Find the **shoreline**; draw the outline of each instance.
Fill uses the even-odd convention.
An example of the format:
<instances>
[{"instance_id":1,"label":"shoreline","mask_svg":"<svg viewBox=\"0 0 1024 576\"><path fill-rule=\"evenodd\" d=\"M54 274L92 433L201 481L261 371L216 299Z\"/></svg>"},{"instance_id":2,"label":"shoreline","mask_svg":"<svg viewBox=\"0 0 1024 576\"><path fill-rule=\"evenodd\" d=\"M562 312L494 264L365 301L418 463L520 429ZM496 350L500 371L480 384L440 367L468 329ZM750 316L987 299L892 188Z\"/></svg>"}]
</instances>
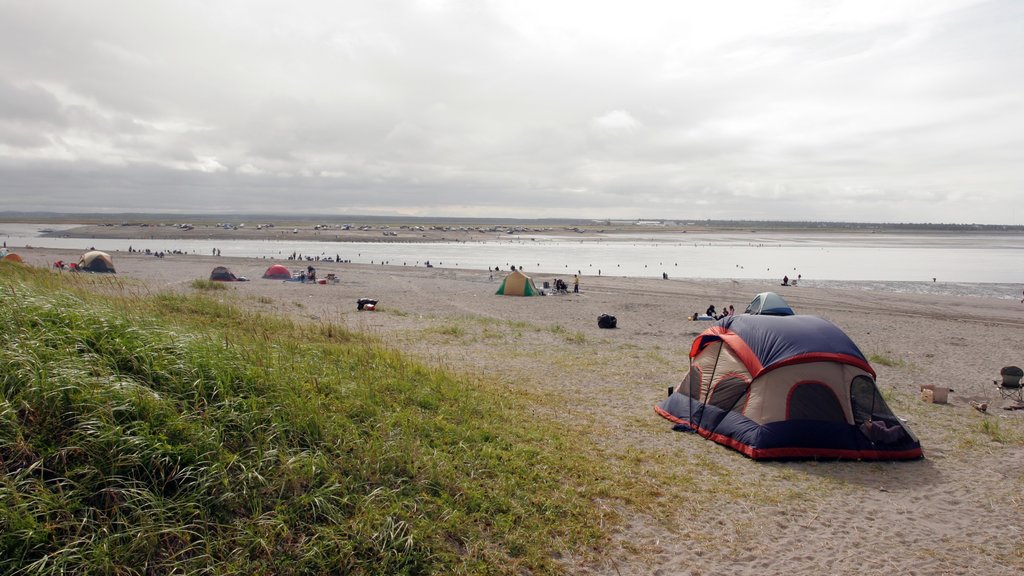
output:
<instances>
[{"instance_id":1,"label":"shoreline","mask_svg":"<svg viewBox=\"0 0 1024 576\"><path fill-rule=\"evenodd\" d=\"M669 220L633 221L554 219L521 219L340 216L295 216L273 217L257 215L177 215L155 214L132 215L112 221L117 216L101 215L52 215L32 216L9 214L0 221L9 223L68 226L74 227L48 233L46 237L86 238L105 237L120 239L140 238L178 240L198 239L279 240L285 239L338 242L386 242L397 243L486 241L493 236L538 237L562 236L595 239L623 236L649 236L653 238L667 234L768 234L819 234L823 235L844 234L870 235L879 233L911 236L920 234L943 235L1003 234L1017 236L1024 234L1024 226L818 222L726 221L689 221Z\"/></svg>"},{"instance_id":2,"label":"shoreline","mask_svg":"<svg viewBox=\"0 0 1024 576\"><path fill-rule=\"evenodd\" d=\"M802 278L799 288L820 290L834 289L873 293L894 293L915 296L927 295L972 298L992 298L1005 301L1012 301L1021 299L1021 283L1013 281L994 281L986 282L951 280L934 281L920 280L844 279L824 279ZM330 254L311 256L295 250L296 258L290 258L291 252L259 255L230 253L219 257L278 263L297 268L341 263L401 269L423 267L429 260L435 269L493 274L508 273L508 261L501 269L480 265L474 266L474 259L450 255L440 258L430 255L435 253L410 255L392 263L386 253L376 258L371 247L369 255L364 255L368 248L364 247L362 253L344 252L345 242L339 242L336 255L329 246ZM609 265L605 270L593 264L580 265L580 277L591 278L603 277L624 279L665 280L673 282L753 282L765 287L764 291L775 291L786 297L787 291L798 286L781 287L776 279L766 276L702 276L685 274L694 272L693 268L677 268L678 264L662 267L668 279L646 268L626 270ZM75 261L85 251L95 248L117 257L134 254L142 256L158 252L177 258L210 256L210 244L199 252L194 244L183 246L184 250L174 248L172 240L148 253L137 245L134 252L127 252L128 245L115 250L101 244L103 239L99 243L83 242L81 247L67 248L29 245L25 246L9 245L8 249L15 252L30 250L55 250L64 253L63 261ZM523 271L535 278L539 286L542 281L570 277L574 273L568 266L554 270L547 261L547 266L540 268L524 266ZM494 243L498 248L514 250L527 242ZM117 240L124 244L130 239L151 247L154 242L136 238ZM458 242L437 242L432 244L441 247L463 244ZM328 245L321 240L312 252L318 251ZM292 252L294 246L281 242L281 246ZM508 260L506 254L494 261ZM246 242L229 238L227 242L235 241ZM34 265L46 265L43 261Z\"/></svg>"}]
</instances>

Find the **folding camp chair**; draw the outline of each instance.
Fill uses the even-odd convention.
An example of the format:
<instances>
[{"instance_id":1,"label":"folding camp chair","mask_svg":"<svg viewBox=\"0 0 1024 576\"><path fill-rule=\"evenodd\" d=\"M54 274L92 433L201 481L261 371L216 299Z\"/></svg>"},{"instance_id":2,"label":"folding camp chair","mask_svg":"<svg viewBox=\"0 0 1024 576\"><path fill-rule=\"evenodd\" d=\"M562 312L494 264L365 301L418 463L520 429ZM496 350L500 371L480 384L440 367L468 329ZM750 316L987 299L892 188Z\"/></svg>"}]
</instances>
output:
<instances>
[{"instance_id":1,"label":"folding camp chair","mask_svg":"<svg viewBox=\"0 0 1024 576\"><path fill-rule=\"evenodd\" d=\"M1021 380L1024 375L1024 370L1016 366L1007 366L1000 370L1001 380L992 380L1000 394L1002 400L1013 400L1019 403L1024 403L1024 385L1022 385Z\"/></svg>"}]
</instances>

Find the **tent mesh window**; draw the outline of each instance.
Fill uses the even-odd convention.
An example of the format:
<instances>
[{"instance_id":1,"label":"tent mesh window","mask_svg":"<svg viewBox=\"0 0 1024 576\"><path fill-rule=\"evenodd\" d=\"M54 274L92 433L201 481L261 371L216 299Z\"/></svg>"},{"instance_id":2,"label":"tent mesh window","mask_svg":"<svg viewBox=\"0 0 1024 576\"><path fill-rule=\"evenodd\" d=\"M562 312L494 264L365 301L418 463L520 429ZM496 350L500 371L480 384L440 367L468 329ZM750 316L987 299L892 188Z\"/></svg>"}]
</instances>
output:
<instances>
[{"instance_id":1,"label":"tent mesh window","mask_svg":"<svg viewBox=\"0 0 1024 576\"><path fill-rule=\"evenodd\" d=\"M712 390L708 404L712 405L727 411L733 410L735 406L744 406L747 399L749 386L747 382L741 378L736 376L723 378Z\"/></svg>"},{"instance_id":2,"label":"tent mesh window","mask_svg":"<svg viewBox=\"0 0 1024 576\"><path fill-rule=\"evenodd\" d=\"M877 388L874 382L871 378L861 375L853 379L850 387L851 401L854 423L858 425L870 421L882 421L892 425L898 424L898 420L888 407Z\"/></svg>"},{"instance_id":3,"label":"tent mesh window","mask_svg":"<svg viewBox=\"0 0 1024 576\"><path fill-rule=\"evenodd\" d=\"M832 389L824 383L816 382L804 382L796 385L791 389L787 404L787 420L813 420L838 422L847 423L846 417L841 406Z\"/></svg>"},{"instance_id":4,"label":"tent mesh window","mask_svg":"<svg viewBox=\"0 0 1024 576\"><path fill-rule=\"evenodd\" d=\"M702 375L700 368L692 365L687 374L687 376L680 387L686 390L686 394L691 398L700 400Z\"/></svg>"},{"instance_id":5,"label":"tent mesh window","mask_svg":"<svg viewBox=\"0 0 1024 576\"><path fill-rule=\"evenodd\" d=\"M757 296L747 307L744 313L748 314L754 312L752 313L756 313L760 311L760 306L761 296Z\"/></svg>"}]
</instances>

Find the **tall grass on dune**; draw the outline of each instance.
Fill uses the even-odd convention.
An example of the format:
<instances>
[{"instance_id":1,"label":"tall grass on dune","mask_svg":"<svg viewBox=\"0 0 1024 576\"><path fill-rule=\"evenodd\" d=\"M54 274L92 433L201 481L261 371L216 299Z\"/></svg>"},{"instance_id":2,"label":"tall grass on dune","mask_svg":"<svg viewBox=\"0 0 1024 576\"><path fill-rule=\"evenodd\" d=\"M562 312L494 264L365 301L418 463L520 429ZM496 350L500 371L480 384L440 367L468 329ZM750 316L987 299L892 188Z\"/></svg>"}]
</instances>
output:
<instances>
[{"instance_id":1,"label":"tall grass on dune","mask_svg":"<svg viewBox=\"0 0 1024 576\"><path fill-rule=\"evenodd\" d=\"M0 273L0 574L511 574L551 572L562 546L575 550L601 542L595 508L589 504L606 480L573 455L575 448L552 427L528 418L516 398L419 365L360 336L331 329L311 335L280 321L249 315L198 296L110 300L60 286L51 273Z\"/></svg>"}]
</instances>

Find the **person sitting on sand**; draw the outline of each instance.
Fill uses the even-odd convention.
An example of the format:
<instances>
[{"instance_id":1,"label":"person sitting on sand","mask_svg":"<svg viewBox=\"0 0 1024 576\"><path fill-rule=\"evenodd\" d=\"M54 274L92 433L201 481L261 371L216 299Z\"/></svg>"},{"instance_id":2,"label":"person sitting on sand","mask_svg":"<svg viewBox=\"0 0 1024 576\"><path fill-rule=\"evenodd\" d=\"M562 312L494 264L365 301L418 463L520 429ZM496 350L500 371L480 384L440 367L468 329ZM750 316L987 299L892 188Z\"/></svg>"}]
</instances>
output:
<instances>
[{"instance_id":1,"label":"person sitting on sand","mask_svg":"<svg viewBox=\"0 0 1024 576\"><path fill-rule=\"evenodd\" d=\"M788 275L785 275L782 281L782 285L784 286L788 286L789 284L789 280Z\"/></svg>"}]
</instances>

